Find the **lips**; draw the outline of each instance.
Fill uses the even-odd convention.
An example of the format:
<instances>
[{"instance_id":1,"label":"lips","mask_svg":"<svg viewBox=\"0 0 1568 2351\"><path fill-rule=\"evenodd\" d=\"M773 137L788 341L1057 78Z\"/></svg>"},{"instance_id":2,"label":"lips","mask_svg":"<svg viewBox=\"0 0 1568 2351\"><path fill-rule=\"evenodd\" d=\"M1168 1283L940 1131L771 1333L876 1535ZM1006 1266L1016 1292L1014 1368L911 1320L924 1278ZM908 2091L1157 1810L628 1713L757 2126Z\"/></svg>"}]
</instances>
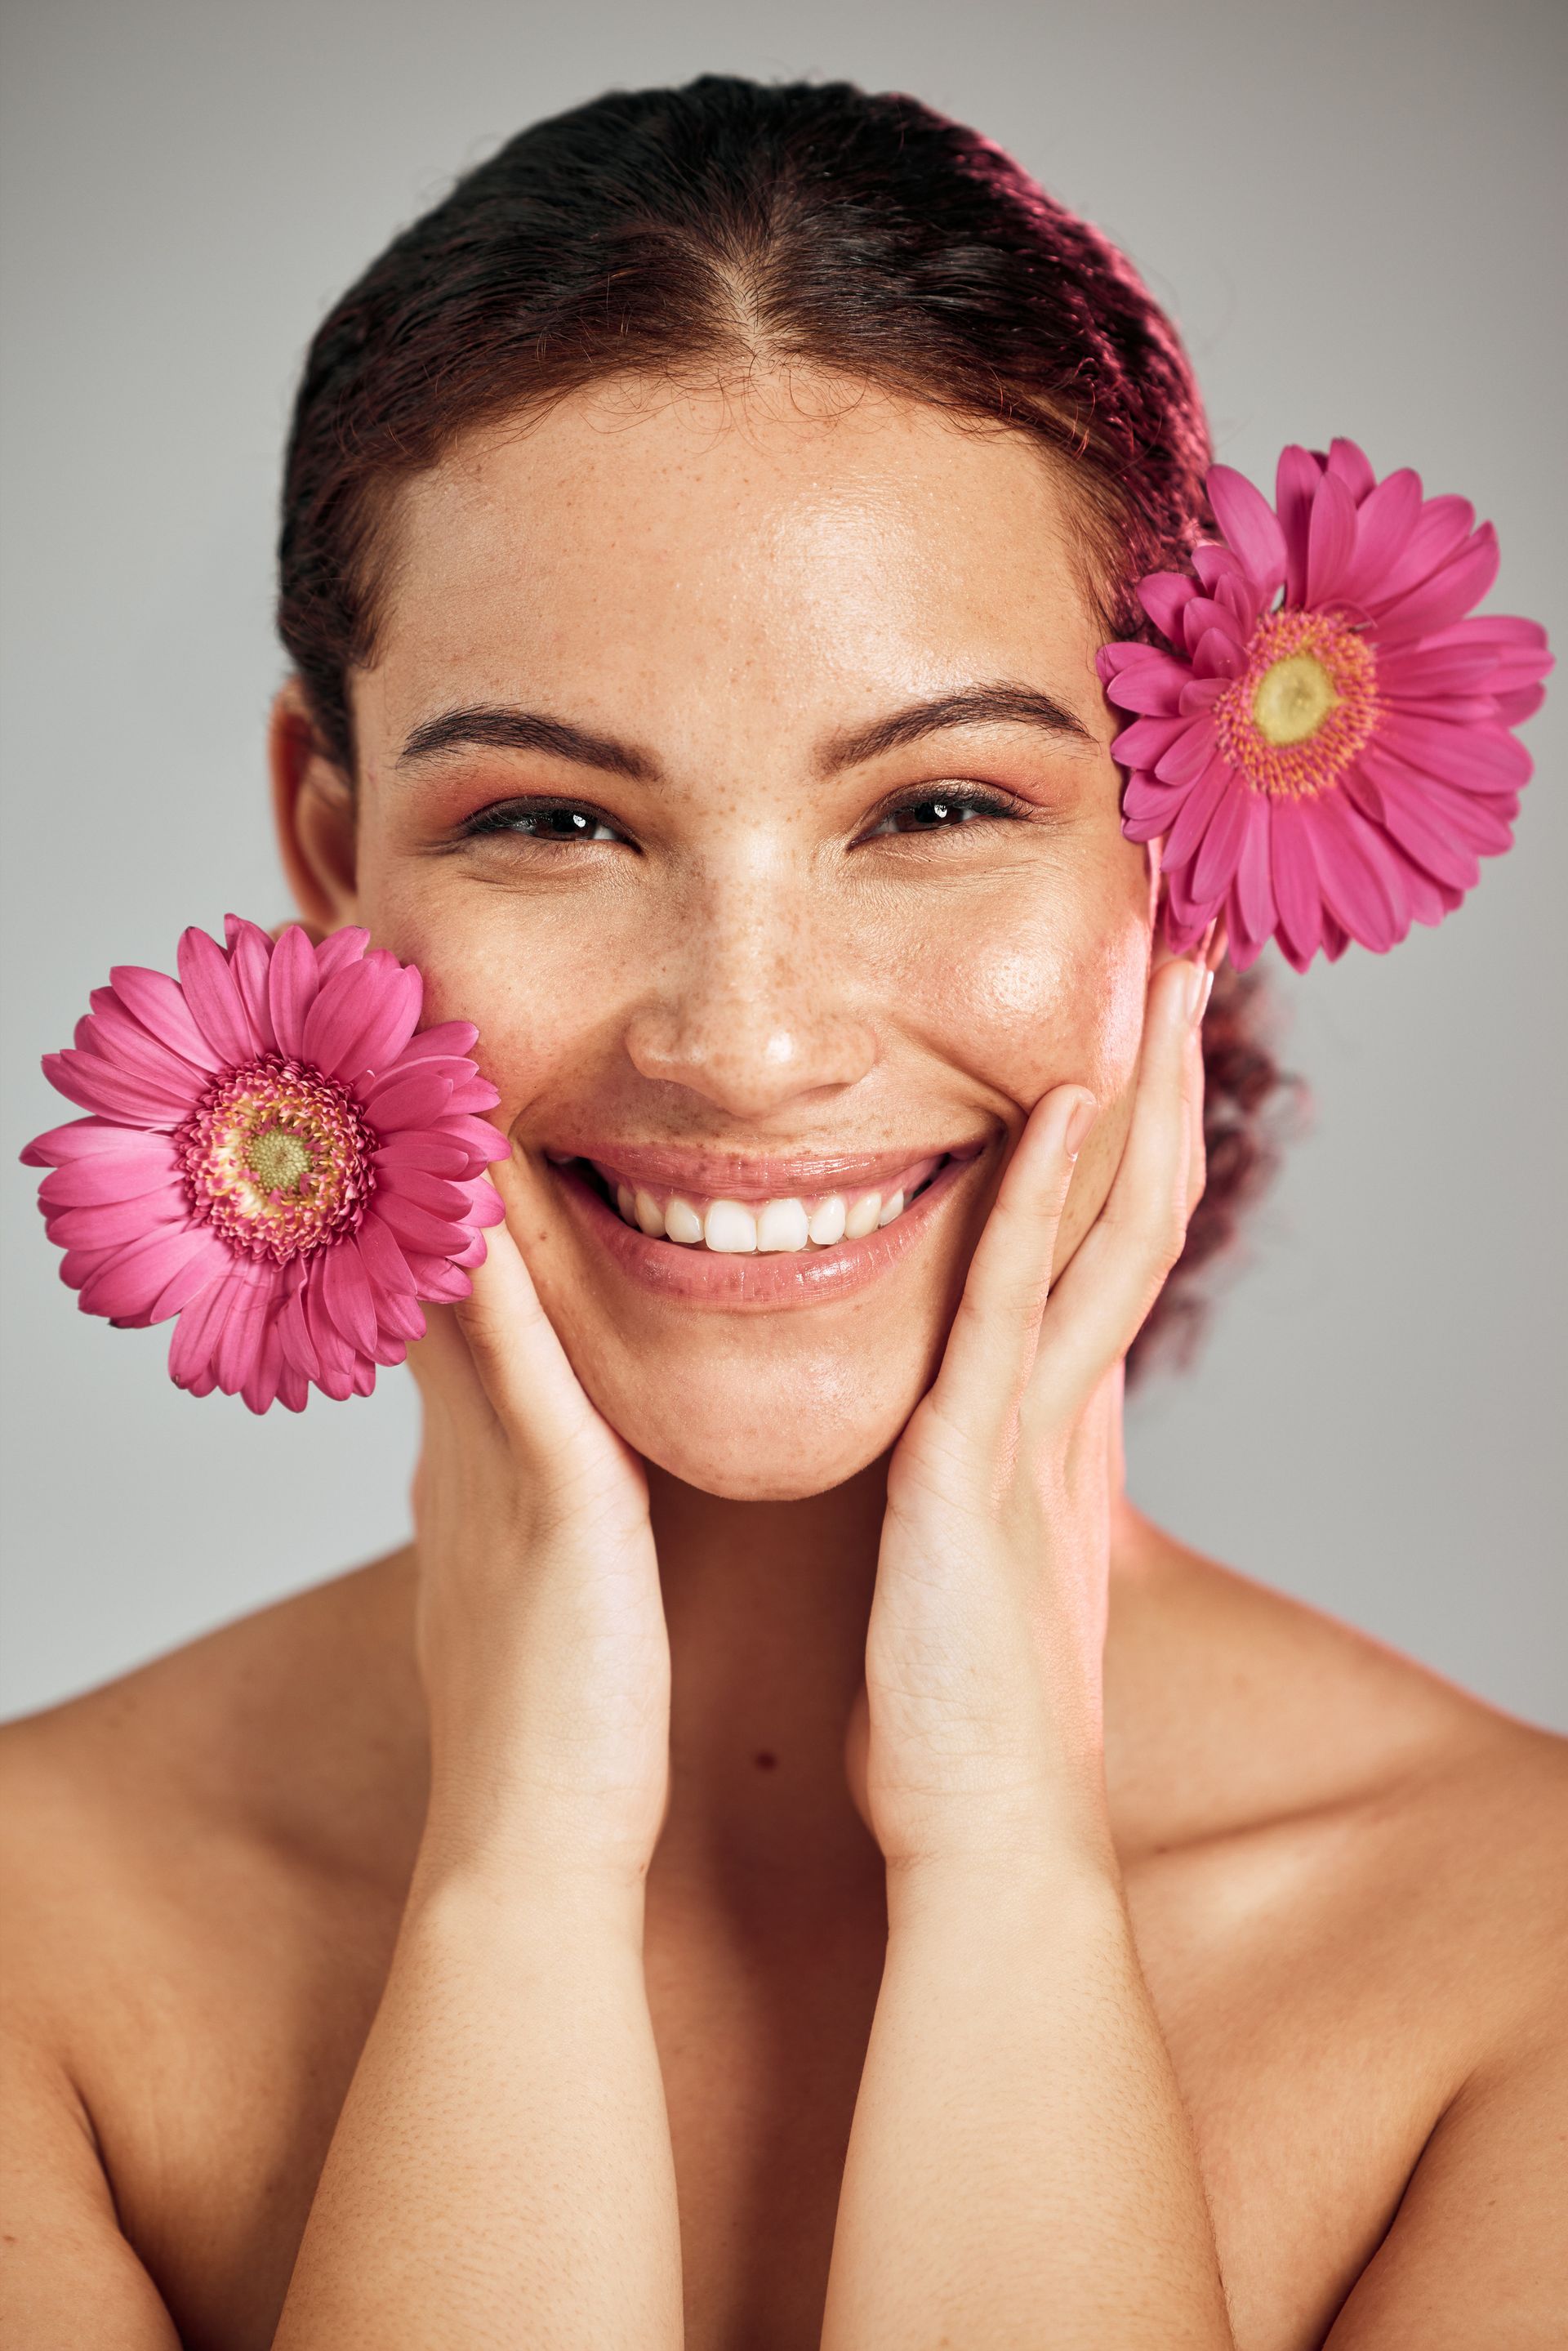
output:
<instances>
[{"instance_id":1,"label":"lips","mask_svg":"<svg viewBox=\"0 0 1568 2351\"><path fill-rule=\"evenodd\" d=\"M730 1155L606 1144L587 1155L545 1154L574 1221L625 1273L656 1294L732 1308L817 1303L860 1288L899 1259L931 1226L981 1144L916 1157L891 1154L766 1162Z\"/></svg>"}]
</instances>

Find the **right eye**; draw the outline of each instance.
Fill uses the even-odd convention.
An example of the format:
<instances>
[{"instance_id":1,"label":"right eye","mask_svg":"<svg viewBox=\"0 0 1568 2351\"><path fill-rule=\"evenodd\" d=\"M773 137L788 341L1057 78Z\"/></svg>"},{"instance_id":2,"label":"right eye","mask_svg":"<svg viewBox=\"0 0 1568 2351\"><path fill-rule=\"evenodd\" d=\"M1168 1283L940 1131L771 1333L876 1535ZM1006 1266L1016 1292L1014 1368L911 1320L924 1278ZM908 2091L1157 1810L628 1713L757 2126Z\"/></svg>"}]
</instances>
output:
<instances>
[{"instance_id":1,"label":"right eye","mask_svg":"<svg viewBox=\"0 0 1568 2351\"><path fill-rule=\"evenodd\" d=\"M577 803L539 800L514 800L482 810L465 822L462 832L471 838L500 834L516 835L550 843L616 841L624 839L599 811Z\"/></svg>"}]
</instances>

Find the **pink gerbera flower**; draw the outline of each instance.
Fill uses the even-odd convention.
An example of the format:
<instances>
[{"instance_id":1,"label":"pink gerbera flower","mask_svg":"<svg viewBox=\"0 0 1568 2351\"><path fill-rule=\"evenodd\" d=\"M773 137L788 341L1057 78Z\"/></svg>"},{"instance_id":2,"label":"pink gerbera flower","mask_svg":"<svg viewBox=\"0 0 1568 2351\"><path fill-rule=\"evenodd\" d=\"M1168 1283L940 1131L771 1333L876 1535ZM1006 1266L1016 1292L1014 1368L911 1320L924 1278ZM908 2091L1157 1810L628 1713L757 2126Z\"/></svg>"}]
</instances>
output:
<instances>
[{"instance_id":1,"label":"pink gerbera flower","mask_svg":"<svg viewBox=\"0 0 1568 2351\"><path fill-rule=\"evenodd\" d=\"M484 1171L509 1145L481 1115L499 1100L468 1055L478 1031L458 1020L418 1031L423 980L356 926L340 929L317 946L294 925L275 943L254 924L226 917L227 953L199 928L187 929L178 946L179 980L140 967L117 967L75 1031L75 1048L43 1060L51 1084L92 1114L36 1137L20 1156L49 1169L38 1194L49 1238L65 1248L60 1271L86 1311L134 1328L177 1316L169 1355L171 1377L194 1394L237 1393L258 1414L276 1400L298 1411L312 1383L334 1399L371 1393L377 1364L396 1364L426 1326L417 1301L461 1299L504 1206Z\"/></svg>"},{"instance_id":2,"label":"pink gerbera flower","mask_svg":"<svg viewBox=\"0 0 1568 2351\"><path fill-rule=\"evenodd\" d=\"M1115 739L1114 754L1128 771L1122 829L1135 841L1162 839L1166 936L1184 953L1223 912L1234 964L1251 965L1271 935L1299 971L1320 947L1333 960L1352 938L1380 952L1452 910L1479 878L1479 857L1506 850L1532 759L1510 730L1539 705L1552 660L1542 628L1521 618L1465 615L1492 584L1498 559L1495 532L1459 496L1424 497L1418 475L1406 468L1377 481L1360 448L1341 438L1326 455L1287 446L1279 461L1275 510L1243 475L1222 465L1209 471L1207 490L1222 538L1195 549L1191 572L1150 574L1137 589L1145 611L1176 651L1129 642L1105 646L1097 664L1109 700L1137 716Z\"/></svg>"}]
</instances>

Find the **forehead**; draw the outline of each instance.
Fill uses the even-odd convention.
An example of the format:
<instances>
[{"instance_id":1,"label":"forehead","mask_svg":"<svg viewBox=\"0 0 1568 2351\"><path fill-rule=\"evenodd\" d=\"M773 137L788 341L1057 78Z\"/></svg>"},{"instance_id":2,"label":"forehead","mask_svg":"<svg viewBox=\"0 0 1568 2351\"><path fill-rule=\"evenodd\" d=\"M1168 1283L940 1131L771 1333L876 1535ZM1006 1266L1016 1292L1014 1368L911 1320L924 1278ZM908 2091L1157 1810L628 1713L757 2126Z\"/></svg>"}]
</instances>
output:
<instances>
[{"instance_id":1,"label":"forehead","mask_svg":"<svg viewBox=\"0 0 1568 2351\"><path fill-rule=\"evenodd\" d=\"M634 704L649 730L707 690L814 723L885 703L889 693L936 694L978 675L1015 675L1064 695L1090 719L1099 698L1091 666L1100 633L1085 591L1083 548L1060 469L1021 432L959 423L932 408L865 385L824 387L784 379L734 394L617 383L567 398L543 414L472 434L400 493L388 522L386 591L372 678L389 726L452 695L569 698L573 716L623 720Z\"/></svg>"}]
</instances>

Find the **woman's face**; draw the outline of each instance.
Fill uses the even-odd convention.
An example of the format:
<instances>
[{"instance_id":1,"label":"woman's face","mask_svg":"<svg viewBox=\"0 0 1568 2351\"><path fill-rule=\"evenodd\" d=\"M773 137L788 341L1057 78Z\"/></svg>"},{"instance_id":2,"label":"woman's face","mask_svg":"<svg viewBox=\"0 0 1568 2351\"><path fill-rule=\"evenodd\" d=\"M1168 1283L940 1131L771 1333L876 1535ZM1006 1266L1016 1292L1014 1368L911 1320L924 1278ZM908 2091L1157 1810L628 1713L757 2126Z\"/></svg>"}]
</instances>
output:
<instances>
[{"instance_id":1,"label":"woman's face","mask_svg":"<svg viewBox=\"0 0 1568 2351\"><path fill-rule=\"evenodd\" d=\"M1151 886L1147 854L1122 838L1107 713L1092 666L1099 640L1059 478L1022 434L956 427L935 411L872 391L812 392L798 380L734 399L615 385L566 401L543 418L472 436L399 496L377 658L350 680L360 767L355 818L321 763L308 762L285 830L309 912L358 922L427 977L427 1018L472 1019L514 1156L495 1172L542 1301L593 1401L639 1452L708 1491L758 1499L826 1490L885 1452L929 1382L1008 1149L1041 1094L1069 1080L1092 1088L1103 1109L1079 1163L1059 1252L1068 1256L1103 1200L1125 1136L1149 966Z\"/></svg>"}]
</instances>

